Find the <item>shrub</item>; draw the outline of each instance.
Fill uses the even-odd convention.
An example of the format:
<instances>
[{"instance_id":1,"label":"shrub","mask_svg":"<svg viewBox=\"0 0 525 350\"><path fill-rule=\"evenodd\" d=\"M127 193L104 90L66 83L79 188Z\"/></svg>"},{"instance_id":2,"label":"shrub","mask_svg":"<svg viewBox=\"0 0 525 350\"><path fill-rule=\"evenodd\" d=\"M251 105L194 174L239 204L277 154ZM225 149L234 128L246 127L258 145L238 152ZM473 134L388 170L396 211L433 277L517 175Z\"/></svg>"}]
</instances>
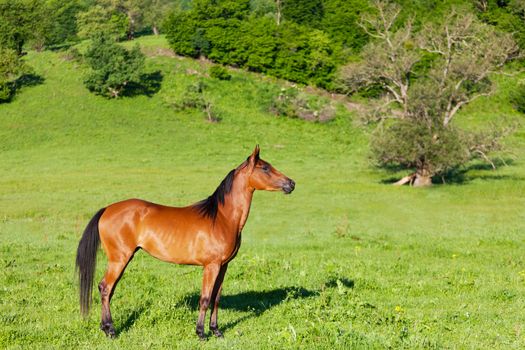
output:
<instances>
[{"instance_id":1,"label":"shrub","mask_svg":"<svg viewBox=\"0 0 525 350\"><path fill-rule=\"evenodd\" d=\"M207 121L214 123L221 120L213 103L206 93L207 85L204 81L200 80L197 82L187 86L182 98L178 99L170 103L172 107L179 111L192 110L197 110L203 113Z\"/></svg>"},{"instance_id":2,"label":"shrub","mask_svg":"<svg viewBox=\"0 0 525 350\"><path fill-rule=\"evenodd\" d=\"M289 89L282 89L280 93L275 98L270 106L270 112L276 115L292 118L297 118L309 121L326 122L335 118L336 111L334 106L328 101L322 98L305 94L300 92L294 88Z\"/></svg>"},{"instance_id":3,"label":"shrub","mask_svg":"<svg viewBox=\"0 0 525 350\"><path fill-rule=\"evenodd\" d=\"M522 113L525 113L525 84L520 84L515 91L511 94L510 98L511 102L516 110Z\"/></svg>"},{"instance_id":4,"label":"shrub","mask_svg":"<svg viewBox=\"0 0 525 350\"><path fill-rule=\"evenodd\" d=\"M131 83L142 84L145 57L137 46L129 51L115 43L109 36L99 34L94 38L91 46L85 55L85 59L91 68L91 72L87 76L84 83L89 90L97 94L115 98L120 96Z\"/></svg>"},{"instance_id":5,"label":"shrub","mask_svg":"<svg viewBox=\"0 0 525 350\"><path fill-rule=\"evenodd\" d=\"M229 73L227 69L219 65L215 65L210 68L210 76L213 78L221 80L229 80L231 79L231 75Z\"/></svg>"},{"instance_id":6,"label":"shrub","mask_svg":"<svg viewBox=\"0 0 525 350\"><path fill-rule=\"evenodd\" d=\"M16 88L16 81L25 73L29 70L15 50L3 48L0 47L0 103L9 101L15 92Z\"/></svg>"},{"instance_id":7,"label":"shrub","mask_svg":"<svg viewBox=\"0 0 525 350\"><path fill-rule=\"evenodd\" d=\"M64 51L61 55L62 59L66 61L83 62L83 57L79 50L75 47L73 46Z\"/></svg>"},{"instance_id":8,"label":"shrub","mask_svg":"<svg viewBox=\"0 0 525 350\"><path fill-rule=\"evenodd\" d=\"M199 81L195 83L187 86L184 93L182 98L174 101L171 105L177 110L183 111L187 109L203 109L206 103L204 96L204 90L207 86L203 81Z\"/></svg>"}]
</instances>

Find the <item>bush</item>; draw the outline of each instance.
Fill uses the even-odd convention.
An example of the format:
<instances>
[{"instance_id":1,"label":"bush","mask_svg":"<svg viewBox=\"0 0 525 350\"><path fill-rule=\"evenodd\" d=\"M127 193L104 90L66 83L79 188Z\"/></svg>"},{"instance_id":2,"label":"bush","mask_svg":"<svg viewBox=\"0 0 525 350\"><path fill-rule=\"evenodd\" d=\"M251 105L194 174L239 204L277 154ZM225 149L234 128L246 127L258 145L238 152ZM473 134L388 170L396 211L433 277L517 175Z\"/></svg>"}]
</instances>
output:
<instances>
[{"instance_id":1,"label":"bush","mask_svg":"<svg viewBox=\"0 0 525 350\"><path fill-rule=\"evenodd\" d=\"M62 59L66 61L70 61L82 63L83 61L83 57L79 50L75 47L73 46L64 51L61 55Z\"/></svg>"},{"instance_id":2,"label":"bush","mask_svg":"<svg viewBox=\"0 0 525 350\"><path fill-rule=\"evenodd\" d=\"M210 76L213 78L221 80L229 80L231 79L231 75L229 73L227 69L219 65L215 65L210 68Z\"/></svg>"},{"instance_id":3,"label":"bush","mask_svg":"<svg viewBox=\"0 0 525 350\"><path fill-rule=\"evenodd\" d=\"M511 94L510 99L512 104L516 110L522 113L525 113L525 84L520 84L515 91Z\"/></svg>"},{"instance_id":4,"label":"bush","mask_svg":"<svg viewBox=\"0 0 525 350\"><path fill-rule=\"evenodd\" d=\"M203 81L199 81L195 83L187 86L184 93L182 98L174 101L172 105L176 110L183 111L189 109L198 109L202 110L206 104L204 96L204 91L207 86Z\"/></svg>"},{"instance_id":5,"label":"bush","mask_svg":"<svg viewBox=\"0 0 525 350\"><path fill-rule=\"evenodd\" d=\"M296 88L284 89L275 97L270 106L270 112L276 115L292 118L297 118L309 121L326 122L335 118L336 111L334 106L328 101L322 98L316 96L312 96L299 92Z\"/></svg>"},{"instance_id":6,"label":"bush","mask_svg":"<svg viewBox=\"0 0 525 350\"><path fill-rule=\"evenodd\" d=\"M23 74L28 72L29 70L15 50L3 48L0 47L0 103L9 101L14 95L16 88L16 82Z\"/></svg>"},{"instance_id":7,"label":"bush","mask_svg":"<svg viewBox=\"0 0 525 350\"><path fill-rule=\"evenodd\" d=\"M99 34L94 38L91 46L85 55L85 59L91 68L91 72L87 76L84 83L89 90L95 93L106 97L115 98L120 96L130 85L135 84L142 85L145 74L143 74L145 58L137 45L130 51L129 51L115 43L113 39L105 35Z\"/></svg>"},{"instance_id":8,"label":"bush","mask_svg":"<svg viewBox=\"0 0 525 350\"><path fill-rule=\"evenodd\" d=\"M202 112L207 120L212 123L218 122L221 120L214 105L209 97L206 93L208 86L204 81L200 80L197 82L187 86L182 98L176 100L170 103L172 107L179 111L192 110L197 110Z\"/></svg>"}]
</instances>

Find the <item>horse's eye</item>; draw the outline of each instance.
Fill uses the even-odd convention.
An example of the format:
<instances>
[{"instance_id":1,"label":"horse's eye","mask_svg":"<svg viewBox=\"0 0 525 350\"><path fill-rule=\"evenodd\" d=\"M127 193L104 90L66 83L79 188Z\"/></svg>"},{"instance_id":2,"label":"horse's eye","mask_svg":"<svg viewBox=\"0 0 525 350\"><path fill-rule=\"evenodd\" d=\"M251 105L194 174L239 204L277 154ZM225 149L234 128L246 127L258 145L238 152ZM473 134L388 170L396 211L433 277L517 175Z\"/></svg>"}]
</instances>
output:
<instances>
[{"instance_id":1,"label":"horse's eye","mask_svg":"<svg viewBox=\"0 0 525 350\"><path fill-rule=\"evenodd\" d=\"M264 172L268 172L270 168L269 167L268 165L264 165L263 164L262 169Z\"/></svg>"}]
</instances>

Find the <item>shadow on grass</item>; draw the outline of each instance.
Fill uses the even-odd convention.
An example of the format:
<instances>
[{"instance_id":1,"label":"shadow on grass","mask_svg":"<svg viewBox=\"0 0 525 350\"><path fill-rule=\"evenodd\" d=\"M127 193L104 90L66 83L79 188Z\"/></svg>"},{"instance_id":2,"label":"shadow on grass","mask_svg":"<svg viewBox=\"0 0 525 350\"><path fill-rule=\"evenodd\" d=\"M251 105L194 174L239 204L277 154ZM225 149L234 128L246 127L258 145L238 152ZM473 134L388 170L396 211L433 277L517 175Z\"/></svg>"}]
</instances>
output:
<instances>
[{"instance_id":1,"label":"shadow on grass","mask_svg":"<svg viewBox=\"0 0 525 350\"><path fill-rule=\"evenodd\" d=\"M80 42L67 42L63 43L49 46L45 49L54 52L66 51L72 47L78 44Z\"/></svg>"},{"instance_id":2,"label":"shadow on grass","mask_svg":"<svg viewBox=\"0 0 525 350\"><path fill-rule=\"evenodd\" d=\"M244 312L253 312L256 316L261 314L267 310L287 300L299 299L317 296L319 292L310 290L300 287L287 287L266 291L253 291L245 292L234 295L225 295L221 297L219 309L231 309ZM194 311L199 309L199 298L200 296L197 292L184 297L180 303L187 306Z\"/></svg>"},{"instance_id":3,"label":"shadow on grass","mask_svg":"<svg viewBox=\"0 0 525 350\"><path fill-rule=\"evenodd\" d=\"M16 88L19 89L26 87L30 87L39 85L43 84L45 80L42 76L35 74L25 74L16 80Z\"/></svg>"},{"instance_id":4,"label":"shadow on grass","mask_svg":"<svg viewBox=\"0 0 525 350\"><path fill-rule=\"evenodd\" d=\"M353 288L355 284L354 281L346 278L332 278L325 283L325 287L330 288L334 288L339 286L340 285L341 285L347 288Z\"/></svg>"},{"instance_id":5,"label":"shadow on grass","mask_svg":"<svg viewBox=\"0 0 525 350\"><path fill-rule=\"evenodd\" d=\"M219 309L229 309L250 313L241 317L234 321L218 326L223 332L234 327L238 324L252 318L257 317L272 308L289 300L308 298L318 296L320 292L310 290L300 287L285 287L267 291L253 291L245 292L234 295L226 295L221 297ZM183 298L181 304L189 306L194 311L198 310L199 300L199 294L193 293Z\"/></svg>"},{"instance_id":6,"label":"shadow on grass","mask_svg":"<svg viewBox=\"0 0 525 350\"><path fill-rule=\"evenodd\" d=\"M433 184L467 184L472 181L477 179L486 180L505 180L524 181L525 178L520 176L510 175L496 174L491 164L485 163L475 163L465 166L458 167L449 171L443 176L436 176L432 178ZM507 166L513 166L514 160L509 158L507 159L498 159L493 162L497 169ZM407 174L396 177L393 176L379 181L383 184L392 184L400 180L404 176L411 172L407 171ZM403 170L398 167L383 168L392 172L399 172ZM475 174L473 175L468 173L472 171L481 171L482 173Z\"/></svg>"},{"instance_id":7,"label":"shadow on grass","mask_svg":"<svg viewBox=\"0 0 525 350\"><path fill-rule=\"evenodd\" d=\"M46 80L42 76L34 74L25 74L20 77L14 81L8 82L7 85L7 92L6 96L0 97L0 103L8 103L12 101L20 90L25 87L29 87L36 86L42 84Z\"/></svg>"},{"instance_id":8,"label":"shadow on grass","mask_svg":"<svg viewBox=\"0 0 525 350\"><path fill-rule=\"evenodd\" d=\"M233 321L220 326L220 329L224 331L233 328L238 324L252 318L257 317L274 307L291 300L313 298L320 295L320 291L316 290L311 290L301 287L291 286L265 291L252 291L244 292L233 295L225 295L221 297L219 309L227 309L250 313ZM127 332L140 317L152 305L151 301L147 301L135 308L123 323L116 328L117 337L121 334ZM177 305L181 307L185 306L194 311L199 310L199 302L200 294L196 292L185 296ZM347 288L354 288L354 281L346 278L332 278L324 283L324 288L339 288L343 286ZM211 311L209 308L208 313L208 318Z\"/></svg>"},{"instance_id":9,"label":"shadow on grass","mask_svg":"<svg viewBox=\"0 0 525 350\"><path fill-rule=\"evenodd\" d=\"M229 309L244 312L249 312L249 314L243 316L234 321L224 324L219 327L223 332L234 327L238 324L252 318L257 317L274 307L291 300L313 298L319 296L320 291L316 290L309 290L302 287L291 286L265 291L253 291L245 292L233 295L225 295L221 297L219 309ZM325 288L335 288L340 284L348 288L354 288L354 281L346 278L333 278L324 283ZM199 294L195 293L185 296L180 303L189 307L196 312L199 307Z\"/></svg>"},{"instance_id":10,"label":"shadow on grass","mask_svg":"<svg viewBox=\"0 0 525 350\"><path fill-rule=\"evenodd\" d=\"M140 81L141 83L131 82L127 85L125 90L123 91L122 96L131 97L142 95L146 96L151 97L159 91L163 80L163 76L160 70L155 72L142 74Z\"/></svg>"},{"instance_id":11,"label":"shadow on grass","mask_svg":"<svg viewBox=\"0 0 525 350\"><path fill-rule=\"evenodd\" d=\"M116 336L118 337L123 333L127 332L146 310L150 308L151 304L151 300L149 300L144 303L133 309L131 313L130 313L125 321L119 325L120 324L116 324Z\"/></svg>"},{"instance_id":12,"label":"shadow on grass","mask_svg":"<svg viewBox=\"0 0 525 350\"><path fill-rule=\"evenodd\" d=\"M525 179L519 176L498 174L494 172L492 165L485 163L476 163L457 168L450 171L442 177L437 177L433 178L433 183L442 183L461 184L466 184L476 179L487 180L510 180L521 181ZM510 159L497 159L493 161L497 169L507 166L512 166L515 160L508 158ZM472 171L481 171L481 173L475 174L468 174Z\"/></svg>"}]
</instances>

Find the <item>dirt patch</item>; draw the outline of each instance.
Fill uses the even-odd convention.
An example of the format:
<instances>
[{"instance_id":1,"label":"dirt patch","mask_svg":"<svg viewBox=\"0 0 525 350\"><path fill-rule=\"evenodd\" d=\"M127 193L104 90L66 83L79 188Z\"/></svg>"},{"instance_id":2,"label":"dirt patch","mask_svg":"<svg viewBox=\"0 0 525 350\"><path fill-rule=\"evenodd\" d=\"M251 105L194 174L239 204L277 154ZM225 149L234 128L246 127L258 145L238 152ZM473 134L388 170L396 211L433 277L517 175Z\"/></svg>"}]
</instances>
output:
<instances>
[{"instance_id":1,"label":"dirt patch","mask_svg":"<svg viewBox=\"0 0 525 350\"><path fill-rule=\"evenodd\" d=\"M176 58L183 59L182 56L178 56L174 51L168 48L154 47L144 47L140 49L146 56L151 57L171 57Z\"/></svg>"}]
</instances>

